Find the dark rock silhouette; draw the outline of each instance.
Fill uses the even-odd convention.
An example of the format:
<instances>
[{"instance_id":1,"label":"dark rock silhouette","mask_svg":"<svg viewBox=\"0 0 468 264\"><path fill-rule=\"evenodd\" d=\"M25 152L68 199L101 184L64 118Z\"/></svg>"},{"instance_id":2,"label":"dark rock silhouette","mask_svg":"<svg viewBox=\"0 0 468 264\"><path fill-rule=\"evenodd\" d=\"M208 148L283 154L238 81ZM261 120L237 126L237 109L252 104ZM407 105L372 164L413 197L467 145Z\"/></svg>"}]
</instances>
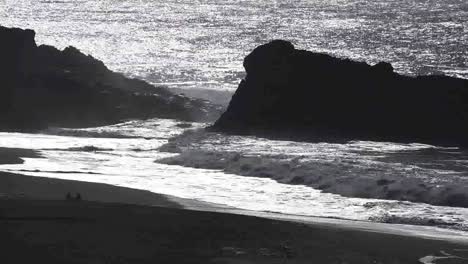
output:
<instances>
[{"instance_id":1,"label":"dark rock silhouette","mask_svg":"<svg viewBox=\"0 0 468 264\"><path fill-rule=\"evenodd\" d=\"M165 88L153 86L141 80L127 78L120 74L110 71L102 62L82 53L74 47L68 47L61 51L53 47L44 45L37 46L34 39L36 33L32 30L0 27L0 83L0 130L37 129L49 126L82 127L115 123L126 119L159 117L166 118L174 118L189 121L205 121L214 120L220 113L220 107L212 105L205 101L174 94Z\"/></svg>"},{"instance_id":2,"label":"dark rock silhouette","mask_svg":"<svg viewBox=\"0 0 468 264\"><path fill-rule=\"evenodd\" d=\"M336 140L367 139L389 141L434 143L447 145L468 145L468 80L442 76L423 76L411 77L394 73L391 64L382 62L372 66L366 63L337 58L324 54L295 49L288 41L276 40L267 44L259 46L245 58L244 65L247 75L240 83L236 92L233 96L226 112L217 120L211 129L238 134L252 134L280 138L291 138L303 140Z\"/></svg>"}]
</instances>

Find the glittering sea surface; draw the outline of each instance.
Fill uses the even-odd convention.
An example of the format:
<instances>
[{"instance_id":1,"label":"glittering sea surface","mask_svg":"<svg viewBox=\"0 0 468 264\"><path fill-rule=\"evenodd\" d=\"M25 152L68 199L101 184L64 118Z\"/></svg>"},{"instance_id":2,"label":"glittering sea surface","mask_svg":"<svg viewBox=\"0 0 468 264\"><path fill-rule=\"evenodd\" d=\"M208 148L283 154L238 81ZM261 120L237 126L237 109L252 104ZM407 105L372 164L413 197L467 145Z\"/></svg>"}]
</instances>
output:
<instances>
[{"instance_id":1,"label":"glittering sea surface","mask_svg":"<svg viewBox=\"0 0 468 264\"><path fill-rule=\"evenodd\" d=\"M191 88L225 90L234 90L243 74L242 60L253 48L270 40L279 38L290 40L299 48L322 52L369 62L387 61L392 63L398 72L409 74L445 73L449 75L468 78L468 1L462 0L257 0L203 0L199 1L177 0L154 1L150 0L4 0L0 2L0 25L36 29L38 42L63 48L72 45L102 60L114 70L158 84L162 84L174 88Z\"/></svg>"},{"instance_id":2,"label":"glittering sea surface","mask_svg":"<svg viewBox=\"0 0 468 264\"><path fill-rule=\"evenodd\" d=\"M155 119L144 121L131 121L113 126L85 129L50 128L39 134L15 133L0 133L0 147L30 148L38 150L44 157L37 159L29 158L21 165L1 165L0 170L39 176L109 183L246 209L290 214L428 226L464 232L468 231L468 208L429 205L445 203L448 196L459 202L468 191L468 152L457 148L444 148L419 144L403 144L358 141L340 144L276 141L253 137L231 136L206 132L202 128L208 124L193 124L189 129L174 120ZM2 0L0 4L0 25L35 29L37 42L63 48L71 44L105 62L111 69L180 91L204 90L233 92L243 75L242 60L257 45L279 38L290 40L298 47L374 63L382 60L391 62L397 71L406 74L443 73L468 79L468 2L464 0L422 0L264 1L108 0L94 1L72 0ZM395 199L382 200L384 189L383 184L395 193ZM405 199L405 194L412 197L413 203Z\"/></svg>"}]
</instances>

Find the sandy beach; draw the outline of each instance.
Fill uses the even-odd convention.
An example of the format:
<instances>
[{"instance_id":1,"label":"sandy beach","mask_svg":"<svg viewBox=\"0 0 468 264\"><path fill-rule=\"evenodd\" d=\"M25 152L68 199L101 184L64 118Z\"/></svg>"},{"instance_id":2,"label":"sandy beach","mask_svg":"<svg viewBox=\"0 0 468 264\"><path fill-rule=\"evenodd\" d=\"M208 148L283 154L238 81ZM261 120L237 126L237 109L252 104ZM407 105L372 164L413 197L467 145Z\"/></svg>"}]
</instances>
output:
<instances>
[{"instance_id":1,"label":"sandy beach","mask_svg":"<svg viewBox=\"0 0 468 264\"><path fill-rule=\"evenodd\" d=\"M188 210L168 197L149 192L101 184L33 177L0 172L0 244L2 248L0 255L1 263L201 263L400 263L468 263L468 243L461 241L448 241L362 230L345 226L281 221L258 217L217 212ZM1 149L0 154L0 163L21 162L21 157L37 155L33 151ZM64 199L68 191L74 196L78 191L82 197L81 201Z\"/></svg>"}]
</instances>

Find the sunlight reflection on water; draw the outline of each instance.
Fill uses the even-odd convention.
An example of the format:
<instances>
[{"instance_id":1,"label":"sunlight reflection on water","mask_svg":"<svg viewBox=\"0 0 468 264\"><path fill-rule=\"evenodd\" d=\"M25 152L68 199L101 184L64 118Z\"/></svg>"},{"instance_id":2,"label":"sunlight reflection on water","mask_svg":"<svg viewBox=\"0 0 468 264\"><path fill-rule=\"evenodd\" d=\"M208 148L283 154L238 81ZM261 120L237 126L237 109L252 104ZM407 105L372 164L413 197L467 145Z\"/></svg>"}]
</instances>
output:
<instances>
[{"instance_id":1,"label":"sunlight reflection on water","mask_svg":"<svg viewBox=\"0 0 468 264\"><path fill-rule=\"evenodd\" d=\"M329 53L339 56L348 57L373 63L384 60L392 63L397 71L408 74L422 74L443 72L453 76L468 78L468 58L467 54L468 38L468 2L463 0L396 1L380 0L376 1L358 0L326 1L321 0L307 1L218 1L208 0L200 1L172 0L168 1L130 0L123 1L109 0L100 1L78 0L48 1L6 0L0 3L0 25L36 29L38 42L63 48L71 44L104 61L111 69L158 84L169 84L174 88L206 88L220 90L234 90L243 74L242 60L253 48L272 39L280 38L290 40L300 48Z\"/></svg>"}]
</instances>

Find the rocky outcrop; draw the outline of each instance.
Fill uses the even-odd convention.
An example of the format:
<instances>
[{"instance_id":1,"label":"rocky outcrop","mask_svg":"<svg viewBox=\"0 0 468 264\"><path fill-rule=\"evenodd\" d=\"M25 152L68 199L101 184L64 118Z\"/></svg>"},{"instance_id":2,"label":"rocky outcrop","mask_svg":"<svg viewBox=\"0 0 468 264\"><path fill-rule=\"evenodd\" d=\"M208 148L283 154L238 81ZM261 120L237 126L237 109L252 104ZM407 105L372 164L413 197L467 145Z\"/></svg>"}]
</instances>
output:
<instances>
[{"instance_id":1,"label":"rocky outcrop","mask_svg":"<svg viewBox=\"0 0 468 264\"><path fill-rule=\"evenodd\" d=\"M295 49L293 45L287 41L277 40L258 47L244 59L244 67L247 73L246 78L240 82L238 89L231 99L228 109L214 124L213 129L232 133L255 134L266 136L307 140L336 140L365 139L410 142L420 142L455 145L468 145L468 80L460 79L444 76L421 76L413 77L396 74L389 63L382 62L372 66L365 63L336 58L328 55Z\"/></svg>"},{"instance_id":2,"label":"rocky outcrop","mask_svg":"<svg viewBox=\"0 0 468 264\"><path fill-rule=\"evenodd\" d=\"M173 118L191 121L203 121L214 120L221 111L219 107L212 105L205 101L190 98L180 95L175 95L165 88L153 86L141 80L127 78L120 74L110 71L102 62L82 53L74 47L70 47L60 50L50 46L37 46L34 39L35 31L0 27L0 130L36 129L48 126L83 127L115 123L126 119L159 117L164 118Z\"/></svg>"}]
</instances>

